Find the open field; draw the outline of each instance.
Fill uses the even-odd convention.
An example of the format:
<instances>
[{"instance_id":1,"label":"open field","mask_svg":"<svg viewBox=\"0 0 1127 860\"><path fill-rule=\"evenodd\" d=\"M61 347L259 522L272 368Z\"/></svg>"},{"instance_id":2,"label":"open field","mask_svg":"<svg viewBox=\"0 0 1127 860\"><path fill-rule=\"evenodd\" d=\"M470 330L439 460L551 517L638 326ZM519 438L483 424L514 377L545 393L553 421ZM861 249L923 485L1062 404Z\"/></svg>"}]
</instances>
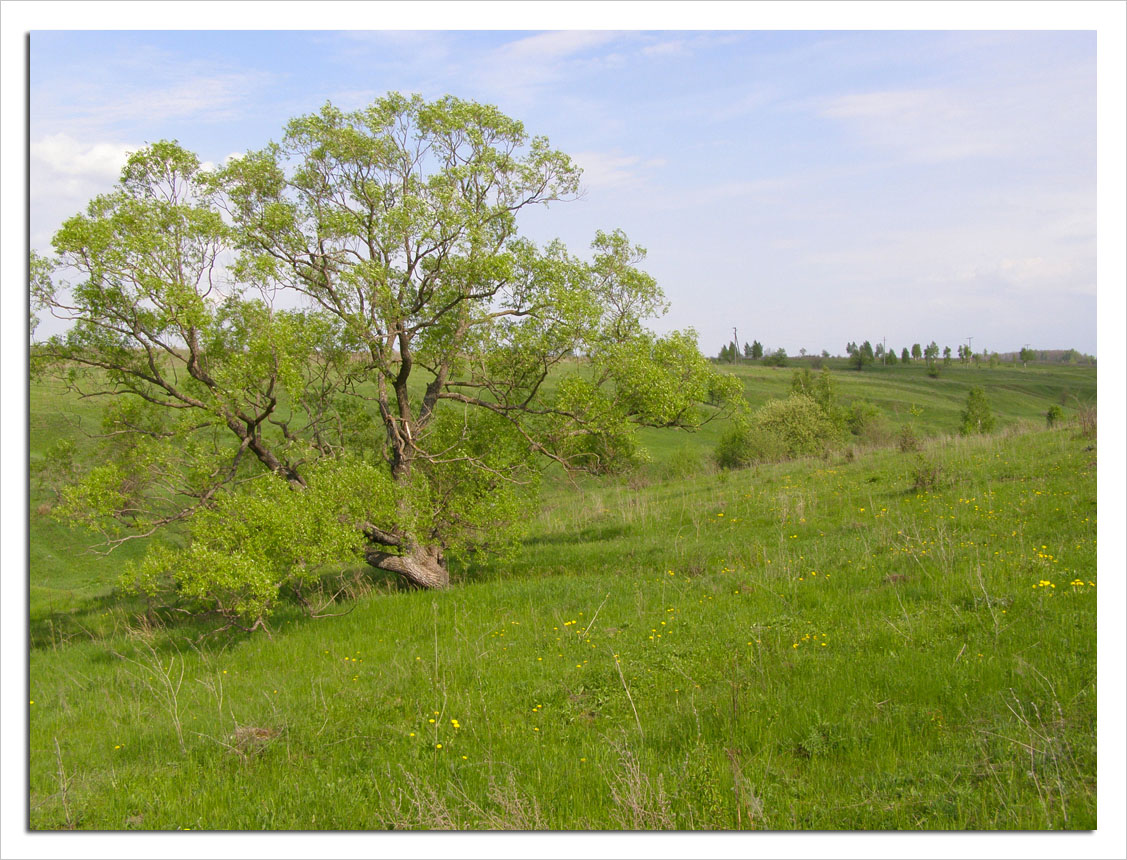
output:
<instances>
[{"instance_id":1,"label":"open field","mask_svg":"<svg viewBox=\"0 0 1127 860\"><path fill-rule=\"evenodd\" d=\"M344 576L350 597L325 610L342 617L313 619L288 606L271 617L269 635L204 635L210 627L115 595L116 578L133 545L106 557L83 552L89 538L48 518L48 496L32 483L30 531L30 824L33 829L501 829L1090 829L1096 827L1096 439L1079 433L1074 405L1095 401L1095 370L1061 367L946 369L937 380L917 366L833 372L842 402L864 397L879 407L890 429L911 420L925 438L921 452L903 453L876 437L824 457L718 473L708 462L720 428L689 434L646 432L652 461L637 472L612 479L550 480L521 549L511 559L455 568L458 583L446 593L408 591L381 577ZM30 393L32 462L57 439L97 425L98 406L37 382ZM994 437L952 437L970 386L984 386L1000 425ZM752 407L788 393L792 370L737 365ZM1042 416L1051 404L1064 405L1066 422L1049 431Z\"/></svg>"}]
</instances>

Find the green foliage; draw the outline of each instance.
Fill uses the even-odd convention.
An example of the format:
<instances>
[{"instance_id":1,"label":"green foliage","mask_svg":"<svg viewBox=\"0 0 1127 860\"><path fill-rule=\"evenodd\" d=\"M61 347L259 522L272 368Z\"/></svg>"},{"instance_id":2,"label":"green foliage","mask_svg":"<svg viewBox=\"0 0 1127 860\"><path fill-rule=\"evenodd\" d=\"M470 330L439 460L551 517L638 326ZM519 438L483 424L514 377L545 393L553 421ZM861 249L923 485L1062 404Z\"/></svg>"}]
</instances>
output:
<instances>
[{"instance_id":1,"label":"green foliage","mask_svg":"<svg viewBox=\"0 0 1127 860\"><path fill-rule=\"evenodd\" d=\"M994 429L996 422L984 390L980 385L971 388L968 394L965 406L961 414L960 432L965 435L988 433Z\"/></svg>"},{"instance_id":2,"label":"green foliage","mask_svg":"<svg viewBox=\"0 0 1127 860\"><path fill-rule=\"evenodd\" d=\"M1056 404L1051 404L1045 415L1047 426L1052 429L1064 419L1064 412L1060 405Z\"/></svg>"},{"instance_id":3,"label":"green foliage","mask_svg":"<svg viewBox=\"0 0 1127 860\"><path fill-rule=\"evenodd\" d=\"M812 396L825 413L834 421L837 408L837 400L836 387L833 376L829 368L825 366L819 375L813 386Z\"/></svg>"},{"instance_id":4,"label":"green foliage","mask_svg":"<svg viewBox=\"0 0 1127 860\"><path fill-rule=\"evenodd\" d=\"M549 461L571 471L616 472L645 461L638 427L695 429L742 406L739 383L710 369L690 331L656 337L641 324L668 309L658 284L639 267L646 253L619 230L595 232L588 261L572 256L559 241L540 247L520 236L516 217L523 208L573 198L581 171L564 155L493 107L448 97L432 101L392 94L350 113L330 105L288 123L283 139L210 171L176 142L159 141L130 156L117 187L66 222L53 239L58 261L32 258L32 305L71 318L72 327L36 350L35 370L53 372L77 390L109 398L103 462L65 491L58 513L116 540L177 523L188 524L189 550L155 555L141 580L173 579L187 597L243 618L267 611L272 593L311 563L348 562L365 546L368 559L420 584L442 583L444 552L481 552L510 543L505 526L530 499L509 485L536 486L535 471ZM381 505L332 528L313 528L298 557L253 543L254 527L292 537L290 520L349 489L357 491L380 487ZM56 266L77 270L84 280L59 292L50 275ZM211 528L216 512L233 506L242 530ZM382 482L350 483L337 473L386 471ZM233 259L223 301L213 293L223 259ZM228 559L209 586L206 571L217 553ZM407 556L432 568L425 575L395 559ZM269 306L262 294L289 299Z\"/></svg>"},{"instance_id":5,"label":"green foliage","mask_svg":"<svg viewBox=\"0 0 1127 860\"><path fill-rule=\"evenodd\" d=\"M819 455L837 439L837 430L825 412L813 398L802 395L792 395L784 400L771 400L754 412L751 418L752 427L781 444L788 457Z\"/></svg>"},{"instance_id":6,"label":"green foliage","mask_svg":"<svg viewBox=\"0 0 1127 860\"><path fill-rule=\"evenodd\" d=\"M809 397L815 397L815 384L814 377L809 367L794 370L791 381L791 393L805 395Z\"/></svg>"},{"instance_id":7,"label":"green foliage","mask_svg":"<svg viewBox=\"0 0 1127 860\"><path fill-rule=\"evenodd\" d=\"M901 426L897 436L897 447L903 453L909 453L918 451L921 447L921 441L918 433L913 425L909 423L906 423Z\"/></svg>"},{"instance_id":8,"label":"green foliage","mask_svg":"<svg viewBox=\"0 0 1127 860\"><path fill-rule=\"evenodd\" d=\"M785 349L780 347L774 352L766 356L762 359L762 363L767 366L782 367L787 365L787 355Z\"/></svg>"},{"instance_id":9,"label":"green foliage","mask_svg":"<svg viewBox=\"0 0 1127 860\"><path fill-rule=\"evenodd\" d=\"M762 344L758 340L754 340L751 345L751 350L750 357L757 360L763 358L764 349Z\"/></svg>"},{"instance_id":10,"label":"green foliage","mask_svg":"<svg viewBox=\"0 0 1127 860\"><path fill-rule=\"evenodd\" d=\"M404 489L395 485L387 471L370 464L347 460L322 460L310 471L306 490L297 494L282 477L267 474L220 496L213 505L199 511L189 522L187 549L157 543L139 564L129 566L121 582L126 591L154 596L172 591L194 610L209 611L250 623L270 614L280 589L299 583L323 565L362 560L364 522L373 521L423 530L432 523L419 520L427 506L396 504ZM407 491L421 502L431 488L424 482L415 482Z\"/></svg>"},{"instance_id":11,"label":"green foliage","mask_svg":"<svg viewBox=\"0 0 1127 860\"><path fill-rule=\"evenodd\" d=\"M873 348L869 341L864 341L859 347L855 342L850 342L847 346L847 353L850 358L850 366L854 369L860 371L865 367L874 363L875 359Z\"/></svg>"},{"instance_id":12,"label":"green foliage","mask_svg":"<svg viewBox=\"0 0 1127 860\"><path fill-rule=\"evenodd\" d=\"M851 402L845 410L844 419L846 427L851 434L858 437L863 436L880 420L881 414L879 407L865 399L858 399Z\"/></svg>"},{"instance_id":13,"label":"green foliage","mask_svg":"<svg viewBox=\"0 0 1127 860\"><path fill-rule=\"evenodd\" d=\"M31 462L30 471L41 490L49 491L56 501L60 500L64 488L75 481L79 473L79 465L75 462L76 446L72 439L62 438L56 440L49 446L40 460Z\"/></svg>"},{"instance_id":14,"label":"green foliage","mask_svg":"<svg viewBox=\"0 0 1127 860\"><path fill-rule=\"evenodd\" d=\"M779 434L746 420L732 422L720 437L714 450L713 457L717 465L722 469L741 469L759 463L779 462L790 458L786 442Z\"/></svg>"}]
</instances>

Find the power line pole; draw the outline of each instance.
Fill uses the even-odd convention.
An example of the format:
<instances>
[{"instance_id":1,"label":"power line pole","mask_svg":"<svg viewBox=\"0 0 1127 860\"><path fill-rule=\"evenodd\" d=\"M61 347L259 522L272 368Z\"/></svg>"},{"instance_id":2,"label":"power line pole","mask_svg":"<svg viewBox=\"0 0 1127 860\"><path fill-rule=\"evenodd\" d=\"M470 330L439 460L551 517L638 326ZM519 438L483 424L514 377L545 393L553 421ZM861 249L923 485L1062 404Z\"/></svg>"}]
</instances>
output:
<instances>
[{"instance_id":1,"label":"power line pole","mask_svg":"<svg viewBox=\"0 0 1127 860\"><path fill-rule=\"evenodd\" d=\"M741 347L740 347L738 335L736 327L733 327L733 334L735 349L735 353L734 360L738 363L741 357Z\"/></svg>"}]
</instances>

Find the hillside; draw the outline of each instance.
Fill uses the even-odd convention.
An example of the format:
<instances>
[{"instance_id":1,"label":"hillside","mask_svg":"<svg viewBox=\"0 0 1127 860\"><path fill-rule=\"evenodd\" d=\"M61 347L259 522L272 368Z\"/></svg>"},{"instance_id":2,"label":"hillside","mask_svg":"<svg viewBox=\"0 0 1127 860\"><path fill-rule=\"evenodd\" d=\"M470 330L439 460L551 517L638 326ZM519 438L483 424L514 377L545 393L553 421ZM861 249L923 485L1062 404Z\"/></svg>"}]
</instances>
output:
<instances>
[{"instance_id":1,"label":"hillside","mask_svg":"<svg viewBox=\"0 0 1127 860\"><path fill-rule=\"evenodd\" d=\"M824 457L719 473L707 463L716 430L661 436L647 468L618 478L549 482L524 542L510 558L460 564L456 587L442 593L409 591L359 570L325 578L326 598L342 583L346 593L317 620L288 605L271 619L269 634L206 634L215 627L114 595L122 558L82 554L83 537L35 511L48 497L33 487L31 525L31 828L152 829L606 829L1089 829L1096 826L1095 654L1096 556L1096 444L1073 423L1043 430L1048 404L1094 397L1094 372L1067 368L952 372L936 381L906 369L836 375L843 400L864 397L879 405L890 423L914 418L931 437L917 454L863 443ZM81 415L89 425L97 411L40 387L32 387L32 461ZM947 437L970 384L986 384L1002 426L994 437ZM789 391L790 370L738 368L752 405Z\"/></svg>"}]
</instances>

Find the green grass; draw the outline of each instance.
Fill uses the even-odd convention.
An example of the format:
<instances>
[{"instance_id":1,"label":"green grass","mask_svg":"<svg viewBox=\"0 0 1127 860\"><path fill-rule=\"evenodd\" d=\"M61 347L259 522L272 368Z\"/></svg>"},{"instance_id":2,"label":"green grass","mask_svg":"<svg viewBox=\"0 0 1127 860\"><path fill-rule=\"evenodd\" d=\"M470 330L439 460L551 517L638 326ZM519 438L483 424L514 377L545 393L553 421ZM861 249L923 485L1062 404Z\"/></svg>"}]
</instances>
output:
<instances>
[{"instance_id":1,"label":"green grass","mask_svg":"<svg viewBox=\"0 0 1127 860\"><path fill-rule=\"evenodd\" d=\"M738 829L1090 829L1096 827L1096 450L1072 423L1053 431L1031 428L1064 389L1094 399L1094 371L956 370L935 381L909 367L838 376L841 398L866 397L892 415L916 403L929 434L946 433L971 384L985 385L1004 431L990 438L933 437L917 455L878 446L832 457L720 473L706 466L711 432L666 435L648 470L621 479L550 484L521 551L509 560L458 569L458 585L444 593L408 592L384 580L332 609L343 616L315 621L288 607L271 618L269 635L204 635L206 623L157 614L112 593L120 558L84 556L81 538L32 513L30 824L32 828L140 829L625 828ZM75 404L32 388L32 457L43 451ZM789 389L790 369L741 368L752 404Z\"/></svg>"}]
</instances>

